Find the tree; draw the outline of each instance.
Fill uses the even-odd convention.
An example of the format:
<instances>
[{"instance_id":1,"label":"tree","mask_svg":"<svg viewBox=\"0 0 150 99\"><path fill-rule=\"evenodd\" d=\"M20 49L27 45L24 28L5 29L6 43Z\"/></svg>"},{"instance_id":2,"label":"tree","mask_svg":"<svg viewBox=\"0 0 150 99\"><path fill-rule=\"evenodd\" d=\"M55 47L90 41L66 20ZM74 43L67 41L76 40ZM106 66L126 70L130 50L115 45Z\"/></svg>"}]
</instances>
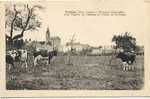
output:
<instances>
[{"instance_id":1,"label":"tree","mask_svg":"<svg viewBox=\"0 0 150 99\"><path fill-rule=\"evenodd\" d=\"M117 51L117 49L121 49L125 52L130 53L135 52L137 48L136 42L136 38L133 37L129 34L131 33L126 32L121 35L114 35L112 39L112 42L115 42L115 47L114 48L116 49L109 62L110 65L112 61L112 60L114 57Z\"/></svg>"},{"instance_id":2,"label":"tree","mask_svg":"<svg viewBox=\"0 0 150 99\"><path fill-rule=\"evenodd\" d=\"M29 6L28 4L24 4L18 5L14 4L14 5L6 7L5 12L6 12L5 17L6 15L5 27L8 33L6 33L6 37L7 43L10 43L8 44L13 45L14 41L19 40L17 39L22 39L24 35L25 32L27 31L31 31L38 30L39 27L40 29L41 24L40 19L37 14L36 11L39 10L43 9L43 7L39 5L37 5Z\"/></svg>"},{"instance_id":3,"label":"tree","mask_svg":"<svg viewBox=\"0 0 150 99\"><path fill-rule=\"evenodd\" d=\"M112 42L115 42L116 46L116 49L120 48L124 50L126 52L128 52L135 51L136 47L136 38L133 37L129 34L131 33L126 32L122 35L114 35L112 39Z\"/></svg>"},{"instance_id":4,"label":"tree","mask_svg":"<svg viewBox=\"0 0 150 99\"><path fill-rule=\"evenodd\" d=\"M75 40L75 32L70 40L71 48L71 54L73 54L73 52L74 48L73 48Z\"/></svg>"},{"instance_id":5,"label":"tree","mask_svg":"<svg viewBox=\"0 0 150 99\"><path fill-rule=\"evenodd\" d=\"M70 40L70 42L67 42L69 43L65 45L69 46L69 44L71 48L69 52L68 50L67 56L68 54L67 59L67 64L69 65L73 64L71 62L71 55L75 54L74 53L74 50L76 49L73 48L75 40L75 32Z\"/></svg>"}]
</instances>

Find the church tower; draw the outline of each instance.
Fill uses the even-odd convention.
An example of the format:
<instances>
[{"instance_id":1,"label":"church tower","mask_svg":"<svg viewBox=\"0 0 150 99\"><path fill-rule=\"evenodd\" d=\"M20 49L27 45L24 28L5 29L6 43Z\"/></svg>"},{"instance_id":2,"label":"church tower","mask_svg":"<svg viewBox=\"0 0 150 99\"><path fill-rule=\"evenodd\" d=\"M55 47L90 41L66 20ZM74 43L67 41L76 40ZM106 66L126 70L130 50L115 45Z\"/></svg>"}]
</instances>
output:
<instances>
[{"instance_id":1,"label":"church tower","mask_svg":"<svg viewBox=\"0 0 150 99\"><path fill-rule=\"evenodd\" d=\"M46 42L50 42L50 32L49 27L47 27L46 34Z\"/></svg>"}]
</instances>

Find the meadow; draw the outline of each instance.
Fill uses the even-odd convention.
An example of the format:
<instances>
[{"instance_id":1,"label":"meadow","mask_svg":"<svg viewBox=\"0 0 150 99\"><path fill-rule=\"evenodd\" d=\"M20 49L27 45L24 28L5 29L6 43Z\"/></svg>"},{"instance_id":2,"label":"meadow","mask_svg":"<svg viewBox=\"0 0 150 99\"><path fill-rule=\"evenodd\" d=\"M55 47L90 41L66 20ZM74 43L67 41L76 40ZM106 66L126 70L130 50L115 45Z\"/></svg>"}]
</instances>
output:
<instances>
[{"instance_id":1,"label":"meadow","mask_svg":"<svg viewBox=\"0 0 150 99\"><path fill-rule=\"evenodd\" d=\"M33 57L29 55L28 64L28 68L23 68L21 67L21 63L15 63L15 69L11 70L6 69L6 88L9 90L141 90L144 86L144 56L139 54L136 58L136 62L132 65L136 66L134 71L123 71L122 68L122 63L120 59L113 58L111 62L112 63L109 63L111 58L111 56L70 56L70 61L68 65L67 58L69 56L62 55L58 55L51 63L50 65L46 64L46 60L41 60L39 65L35 66L33 66Z\"/></svg>"}]
</instances>

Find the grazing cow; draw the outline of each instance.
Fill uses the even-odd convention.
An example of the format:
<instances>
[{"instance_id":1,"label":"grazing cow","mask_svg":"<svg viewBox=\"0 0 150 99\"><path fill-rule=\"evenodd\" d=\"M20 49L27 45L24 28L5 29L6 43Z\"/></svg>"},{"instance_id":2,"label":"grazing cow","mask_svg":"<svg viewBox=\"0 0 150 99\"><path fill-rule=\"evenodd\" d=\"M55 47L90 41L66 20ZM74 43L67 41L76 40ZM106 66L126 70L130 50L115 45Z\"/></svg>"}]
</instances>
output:
<instances>
[{"instance_id":1,"label":"grazing cow","mask_svg":"<svg viewBox=\"0 0 150 99\"><path fill-rule=\"evenodd\" d=\"M28 66L27 64L28 54L27 50L19 49L18 52L18 54L16 58L21 62L25 63L25 68L29 67ZM22 66L23 68L23 63Z\"/></svg>"},{"instance_id":2,"label":"grazing cow","mask_svg":"<svg viewBox=\"0 0 150 99\"><path fill-rule=\"evenodd\" d=\"M14 62L21 62L25 63L25 67L27 68L27 56L28 58L27 54L28 55L26 50L18 49L20 50L15 50L7 51L6 56L6 63L12 65L13 69L14 67ZM22 66L23 68L23 63ZM10 69L10 68L9 67L9 69Z\"/></svg>"},{"instance_id":3,"label":"grazing cow","mask_svg":"<svg viewBox=\"0 0 150 99\"><path fill-rule=\"evenodd\" d=\"M41 59L47 59L48 57L48 64L50 64L51 59L55 56L57 56L57 51L56 50L50 51L46 50L42 50L40 51L36 51L33 53L34 59L34 65L35 67L38 63L37 62Z\"/></svg>"},{"instance_id":4,"label":"grazing cow","mask_svg":"<svg viewBox=\"0 0 150 99\"><path fill-rule=\"evenodd\" d=\"M134 61L135 61L136 55L133 53L125 52L127 53L123 52L120 52L117 56L118 59L119 57L122 61L123 63L123 70L127 71L126 70L128 71L129 70L134 70L134 66L132 66Z\"/></svg>"}]
</instances>

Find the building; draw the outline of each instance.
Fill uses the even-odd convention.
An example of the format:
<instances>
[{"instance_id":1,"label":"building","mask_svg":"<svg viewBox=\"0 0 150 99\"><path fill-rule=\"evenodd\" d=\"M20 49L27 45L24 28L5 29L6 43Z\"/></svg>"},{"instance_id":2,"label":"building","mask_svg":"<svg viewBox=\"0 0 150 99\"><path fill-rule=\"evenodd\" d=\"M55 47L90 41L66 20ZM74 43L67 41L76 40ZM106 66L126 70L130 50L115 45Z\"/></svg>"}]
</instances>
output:
<instances>
[{"instance_id":1,"label":"building","mask_svg":"<svg viewBox=\"0 0 150 99\"><path fill-rule=\"evenodd\" d=\"M26 45L31 47L32 48L38 50L47 50L51 51L55 49L59 51L61 50L61 41L60 37L56 36L57 37L50 37L50 32L48 27L46 33L45 39L47 40L39 41L30 41L32 40L27 41L27 44Z\"/></svg>"},{"instance_id":2,"label":"building","mask_svg":"<svg viewBox=\"0 0 150 99\"><path fill-rule=\"evenodd\" d=\"M98 47L91 47L91 51L87 54L90 55L112 55L115 51L114 46L102 46Z\"/></svg>"},{"instance_id":3,"label":"building","mask_svg":"<svg viewBox=\"0 0 150 99\"><path fill-rule=\"evenodd\" d=\"M57 36L53 36L53 37L50 36L50 32L49 28L47 28L46 35L46 41L45 42L51 45L54 49L61 50L61 38Z\"/></svg>"},{"instance_id":4,"label":"building","mask_svg":"<svg viewBox=\"0 0 150 99\"><path fill-rule=\"evenodd\" d=\"M105 55L113 55L111 54L115 53L116 50L113 45L109 45L107 46L102 46L102 54Z\"/></svg>"},{"instance_id":5,"label":"building","mask_svg":"<svg viewBox=\"0 0 150 99\"><path fill-rule=\"evenodd\" d=\"M54 37L50 37L50 40L49 40L51 43L52 47L58 50L61 50L61 41L60 37L56 36Z\"/></svg>"},{"instance_id":6,"label":"building","mask_svg":"<svg viewBox=\"0 0 150 99\"><path fill-rule=\"evenodd\" d=\"M82 51L90 48L91 47L87 44L82 44L79 42L75 43L71 43L70 42L66 43L66 46L68 50L72 50L71 49L77 52L81 52Z\"/></svg>"},{"instance_id":7,"label":"building","mask_svg":"<svg viewBox=\"0 0 150 99\"><path fill-rule=\"evenodd\" d=\"M91 49L90 53L87 54L89 55L102 55L103 51L101 47L91 47Z\"/></svg>"},{"instance_id":8,"label":"building","mask_svg":"<svg viewBox=\"0 0 150 99\"><path fill-rule=\"evenodd\" d=\"M50 32L49 28L47 28L46 33L46 39L45 37L46 41L46 42L50 42Z\"/></svg>"}]
</instances>

